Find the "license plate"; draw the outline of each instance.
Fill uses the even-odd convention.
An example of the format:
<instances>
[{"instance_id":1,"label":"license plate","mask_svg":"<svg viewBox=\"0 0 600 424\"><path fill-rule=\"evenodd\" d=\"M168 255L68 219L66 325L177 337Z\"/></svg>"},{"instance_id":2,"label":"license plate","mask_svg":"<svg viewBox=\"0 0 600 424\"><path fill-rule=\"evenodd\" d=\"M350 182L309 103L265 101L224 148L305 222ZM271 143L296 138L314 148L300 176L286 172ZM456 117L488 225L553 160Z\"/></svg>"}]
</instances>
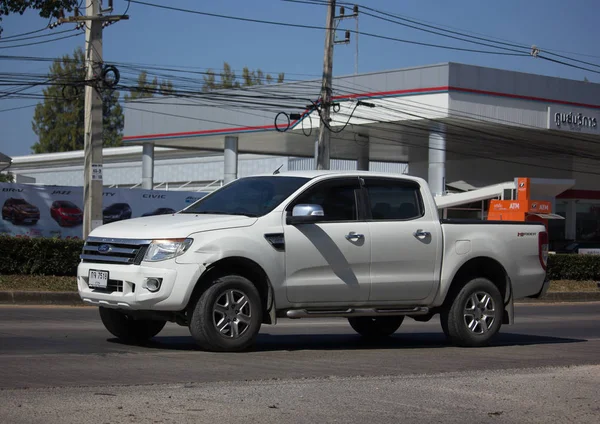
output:
<instances>
[{"instance_id":1,"label":"license plate","mask_svg":"<svg viewBox=\"0 0 600 424\"><path fill-rule=\"evenodd\" d=\"M109 271L91 270L89 271L88 286L91 288L107 288L109 277Z\"/></svg>"}]
</instances>

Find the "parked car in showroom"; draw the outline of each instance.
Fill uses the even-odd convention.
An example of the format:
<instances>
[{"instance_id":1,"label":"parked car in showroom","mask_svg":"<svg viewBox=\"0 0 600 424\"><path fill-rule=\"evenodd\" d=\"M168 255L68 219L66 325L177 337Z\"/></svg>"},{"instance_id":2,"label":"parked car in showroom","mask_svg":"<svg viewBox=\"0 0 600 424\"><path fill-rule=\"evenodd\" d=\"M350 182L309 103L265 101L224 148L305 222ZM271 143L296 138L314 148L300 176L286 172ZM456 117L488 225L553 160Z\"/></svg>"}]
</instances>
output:
<instances>
[{"instance_id":1,"label":"parked car in showroom","mask_svg":"<svg viewBox=\"0 0 600 424\"><path fill-rule=\"evenodd\" d=\"M128 219L130 219L132 215L132 210L129 204L125 203L114 203L107 207L103 211L103 224Z\"/></svg>"},{"instance_id":2,"label":"parked car in showroom","mask_svg":"<svg viewBox=\"0 0 600 424\"><path fill-rule=\"evenodd\" d=\"M8 198L5 202L2 208L2 220L9 220L14 224L29 223L34 224L38 222L40 218L40 211L36 206L31 204L24 199L18 198Z\"/></svg>"},{"instance_id":3,"label":"parked car in showroom","mask_svg":"<svg viewBox=\"0 0 600 424\"><path fill-rule=\"evenodd\" d=\"M76 205L69 201L62 200L58 201L54 201L51 206L50 212L52 217L61 227L68 226L80 225L83 221L83 211Z\"/></svg>"},{"instance_id":4,"label":"parked car in showroom","mask_svg":"<svg viewBox=\"0 0 600 424\"><path fill-rule=\"evenodd\" d=\"M163 215L171 214L176 213L176 210L166 207L161 207L149 212L142 214L142 217L148 216Z\"/></svg>"}]
</instances>

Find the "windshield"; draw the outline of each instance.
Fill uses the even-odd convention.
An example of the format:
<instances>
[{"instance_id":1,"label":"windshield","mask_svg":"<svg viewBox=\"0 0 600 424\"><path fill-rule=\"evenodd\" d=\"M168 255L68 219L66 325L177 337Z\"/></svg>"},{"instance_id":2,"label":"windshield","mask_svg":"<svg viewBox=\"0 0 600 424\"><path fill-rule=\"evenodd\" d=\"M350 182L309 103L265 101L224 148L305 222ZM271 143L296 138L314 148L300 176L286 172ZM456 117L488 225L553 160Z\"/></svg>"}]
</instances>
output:
<instances>
[{"instance_id":1,"label":"windshield","mask_svg":"<svg viewBox=\"0 0 600 424\"><path fill-rule=\"evenodd\" d=\"M267 214L308 181L308 179L297 177L269 176L265 177L251 177L239 179L204 197L181 213L212 214L243 215L257 217Z\"/></svg>"}]
</instances>

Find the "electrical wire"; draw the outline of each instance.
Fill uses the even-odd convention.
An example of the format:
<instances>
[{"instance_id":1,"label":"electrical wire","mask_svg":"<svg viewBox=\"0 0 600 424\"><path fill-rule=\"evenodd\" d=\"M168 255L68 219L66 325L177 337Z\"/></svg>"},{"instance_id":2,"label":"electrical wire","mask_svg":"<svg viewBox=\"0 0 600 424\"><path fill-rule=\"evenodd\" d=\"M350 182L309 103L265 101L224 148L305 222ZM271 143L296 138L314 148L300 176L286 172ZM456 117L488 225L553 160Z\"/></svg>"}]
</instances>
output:
<instances>
[{"instance_id":1,"label":"electrical wire","mask_svg":"<svg viewBox=\"0 0 600 424\"><path fill-rule=\"evenodd\" d=\"M18 110L25 109L37 106L37 102L36 104L33 104L24 106L9 108L4 109L0 109L0 113L14 111Z\"/></svg>"},{"instance_id":2,"label":"electrical wire","mask_svg":"<svg viewBox=\"0 0 600 424\"><path fill-rule=\"evenodd\" d=\"M187 9L145 2L138 0L129 0L133 3L168 10L219 18L239 21L256 23L279 26L320 30L327 30L328 28L320 26L273 21L235 16L218 14ZM359 31L360 35L374 38L429 47L484 54L493 54L509 56L529 56L529 54L521 53L500 52L494 51L471 49L421 42L376 34L363 31ZM349 29L348 31L352 33L359 34L356 30Z\"/></svg>"},{"instance_id":3,"label":"electrical wire","mask_svg":"<svg viewBox=\"0 0 600 424\"><path fill-rule=\"evenodd\" d=\"M40 41L29 43L17 45L7 46L0 46L0 49L5 49L22 47L39 45L49 43L66 39L78 36L81 34L79 32L78 34L74 34L61 37L50 40ZM75 29L71 29L73 30L68 30L68 32L75 31L77 30Z\"/></svg>"},{"instance_id":4,"label":"electrical wire","mask_svg":"<svg viewBox=\"0 0 600 424\"><path fill-rule=\"evenodd\" d=\"M522 52L514 48L531 50L532 47L511 42L497 41L487 37L482 37L466 34L462 32L445 29L435 25L431 25L396 14L384 11L360 4L355 4L362 9L360 13L374 18L418 30L479 45L516 52ZM552 50L544 50L544 53L579 63L595 67L600 68L600 64L580 60L557 53ZM577 69L585 70L589 72L600 73L599 71L594 70L575 65L565 62L538 55L541 59ZM287 2L300 3L314 5L327 6L328 2L300 0L282 0ZM379 16L365 11L366 9L384 16ZM425 27L423 28L405 23L407 22ZM490 44L490 42L501 45L497 46ZM347 5L352 5L352 3L341 3ZM447 34L441 33L439 31L447 32ZM395 19L385 18L390 17ZM462 37L454 36L458 35ZM472 38L473 40L467 39Z\"/></svg>"},{"instance_id":5,"label":"electrical wire","mask_svg":"<svg viewBox=\"0 0 600 424\"><path fill-rule=\"evenodd\" d=\"M10 36L2 37L0 37L0 40L6 40L19 37L26 36L42 32L47 29L48 29L52 18L50 18L47 25L44 27L37 30L27 32L19 34L15 34Z\"/></svg>"},{"instance_id":6,"label":"electrical wire","mask_svg":"<svg viewBox=\"0 0 600 424\"><path fill-rule=\"evenodd\" d=\"M51 32L46 34L23 37L22 38L6 40L7 39L0 38L0 43L7 43L18 42L27 40L43 38L57 35L65 33L70 32L73 30L71 29L66 29L68 30L64 30L56 32Z\"/></svg>"}]
</instances>

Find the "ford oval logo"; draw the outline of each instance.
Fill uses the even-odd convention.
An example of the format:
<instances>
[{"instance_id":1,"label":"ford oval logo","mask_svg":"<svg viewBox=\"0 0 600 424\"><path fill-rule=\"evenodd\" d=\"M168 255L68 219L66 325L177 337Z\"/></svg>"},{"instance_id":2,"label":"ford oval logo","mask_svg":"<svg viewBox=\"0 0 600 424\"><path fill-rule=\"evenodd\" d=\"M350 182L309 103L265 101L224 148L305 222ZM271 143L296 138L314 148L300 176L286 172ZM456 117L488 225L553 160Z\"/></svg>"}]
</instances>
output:
<instances>
[{"instance_id":1,"label":"ford oval logo","mask_svg":"<svg viewBox=\"0 0 600 424\"><path fill-rule=\"evenodd\" d=\"M108 253L112 250L112 246L108 244L103 244L98 247L98 252L103 254Z\"/></svg>"}]
</instances>

